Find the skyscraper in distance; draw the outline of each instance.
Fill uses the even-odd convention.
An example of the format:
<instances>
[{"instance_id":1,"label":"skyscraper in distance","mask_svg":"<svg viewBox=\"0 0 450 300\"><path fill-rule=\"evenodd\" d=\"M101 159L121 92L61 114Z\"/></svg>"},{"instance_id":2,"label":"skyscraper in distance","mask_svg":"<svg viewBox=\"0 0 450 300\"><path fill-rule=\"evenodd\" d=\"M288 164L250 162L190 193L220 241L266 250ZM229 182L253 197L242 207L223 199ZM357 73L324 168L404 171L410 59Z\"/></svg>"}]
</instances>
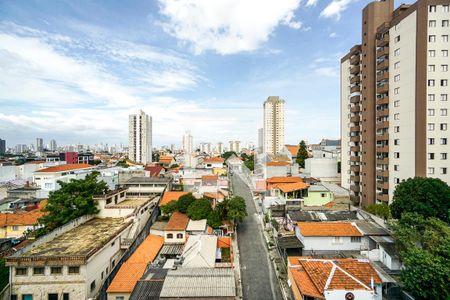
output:
<instances>
[{"instance_id":1,"label":"skyscraper in distance","mask_svg":"<svg viewBox=\"0 0 450 300\"><path fill-rule=\"evenodd\" d=\"M0 155L4 155L6 152L6 141L2 139L0 139Z\"/></svg>"},{"instance_id":2,"label":"skyscraper in distance","mask_svg":"<svg viewBox=\"0 0 450 300\"><path fill-rule=\"evenodd\" d=\"M183 136L182 144L182 148L185 154L191 154L193 151L193 137L188 130L187 130Z\"/></svg>"},{"instance_id":3,"label":"skyscraper in distance","mask_svg":"<svg viewBox=\"0 0 450 300\"><path fill-rule=\"evenodd\" d=\"M51 141L50 139L50 151L56 151L57 149L57 147L56 140L52 139Z\"/></svg>"},{"instance_id":4,"label":"skyscraper in distance","mask_svg":"<svg viewBox=\"0 0 450 300\"><path fill-rule=\"evenodd\" d=\"M39 152L43 151L44 147L43 146L43 139L41 138L36 138L36 151Z\"/></svg>"},{"instance_id":5,"label":"skyscraper in distance","mask_svg":"<svg viewBox=\"0 0 450 300\"><path fill-rule=\"evenodd\" d=\"M263 138L264 148L263 150L265 153L274 154L281 152L284 146L284 107L285 101L281 99L277 96L270 96L264 103L264 121Z\"/></svg>"},{"instance_id":6,"label":"skyscraper in distance","mask_svg":"<svg viewBox=\"0 0 450 300\"><path fill-rule=\"evenodd\" d=\"M129 115L129 159L133 161L138 163L145 164L152 162L152 117L146 114L141 109L137 114L133 114Z\"/></svg>"}]
</instances>

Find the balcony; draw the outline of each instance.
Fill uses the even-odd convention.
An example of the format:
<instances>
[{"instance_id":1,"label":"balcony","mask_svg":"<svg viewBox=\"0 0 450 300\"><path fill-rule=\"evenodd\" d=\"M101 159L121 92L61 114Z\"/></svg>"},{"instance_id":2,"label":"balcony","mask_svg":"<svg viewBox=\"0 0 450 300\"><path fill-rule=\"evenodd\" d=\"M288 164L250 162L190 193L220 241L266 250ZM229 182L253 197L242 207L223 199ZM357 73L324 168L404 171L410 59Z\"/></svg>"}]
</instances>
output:
<instances>
[{"instance_id":1,"label":"balcony","mask_svg":"<svg viewBox=\"0 0 450 300\"><path fill-rule=\"evenodd\" d=\"M354 203L359 203L360 201L359 196L354 195L350 195L350 200Z\"/></svg>"},{"instance_id":2,"label":"balcony","mask_svg":"<svg viewBox=\"0 0 450 300\"><path fill-rule=\"evenodd\" d=\"M376 116L379 117L384 117L389 116L389 109L385 109L381 110L377 110L376 112Z\"/></svg>"},{"instance_id":3,"label":"balcony","mask_svg":"<svg viewBox=\"0 0 450 300\"><path fill-rule=\"evenodd\" d=\"M361 96L359 95L354 96L350 97L350 103L351 103L355 104L360 102L360 100Z\"/></svg>"},{"instance_id":4,"label":"balcony","mask_svg":"<svg viewBox=\"0 0 450 300\"><path fill-rule=\"evenodd\" d=\"M355 113L360 112L360 107L359 105L355 105L351 107L350 110L351 113Z\"/></svg>"},{"instance_id":5,"label":"balcony","mask_svg":"<svg viewBox=\"0 0 450 300\"><path fill-rule=\"evenodd\" d=\"M353 65L359 65L360 60L360 56L359 53L355 55L350 59L350 64Z\"/></svg>"},{"instance_id":6,"label":"balcony","mask_svg":"<svg viewBox=\"0 0 450 300\"><path fill-rule=\"evenodd\" d=\"M388 56L389 54L389 47L384 47L384 48L377 50L377 58L379 58L383 56Z\"/></svg>"},{"instance_id":7,"label":"balcony","mask_svg":"<svg viewBox=\"0 0 450 300\"><path fill-rule=\"evenodd\" d=\"M376 199L383 202L388 203L389 201L389 195L387 194L377 193Z\"/></svg>"},{"instance_id":8,"label":"balcony","mask_svg":"<svg viewBox=\"0 0 450 300\"><path fill-rule=\"evenodd\" d=\"M360 186L358 185L351 185L350 188L351 191L356 192L360 192Z\"/></svg>"},{"instance_id":9,"label":"balcony","mask_svg":"<svg viewBox=\"0 0 450 300\"><path fill-rule=\"evenodd\" d=\"M353 93L361 91L360 90L360 86L358 85L354 85L356 86L351 87L350 92Z\"/></svg>"},{"instance_id":10,"label":"balcony","mask_svg":"<svg viewBox=\"0 0 450 300\"><path fill-rule=\"evenodd\" d=\"M359 125L355 126L350 127L350 132L357 132L361 131L361 129Z\"/></svg>"},{"instance_id":11,"label":"balcony","mask_svg":"<svg viewBox=\"0 0 450 300\"><path fill-rule=\"evenodd\" d=\"M377 131L379 129L385 128L389 128L389 121L385 121L381 122L377 122L376 127Z\"/></svg>"},{"instance_id":12,"label":"balcony","mask_svg":"<svg viewBox=\"0 0 450 300\"><path fill-rule=\"evenodd\" d=\"M385 34L383 37L377 40L377 47L383 47L389 44L389 35Z\"/></svg>"},{"instance_id":13,"label":"balcony","mask_svg":"<svg viewBox=\"0 0 450 300\"><path fill-rule=\"evenodd\" d=\"M376 185L377 188L384 189L388 189L389 187L389 183L386 181L377 180Z\"/></svg>"},{"instance_id":14,"label":"balcony","mask_svg":"<svg viewBox=\"0 0 450 300\"><path fill-rule=\"evenodd\" d=\"M387 156L386 158L380 159L377 158L376 160L376 164L379 165L388 165L389 163L389 159Z\"/></svg>"},{"instance_id":15,"label":"balcony","mask_svg":"<svg viewBox=\"0 0 450 300\"><path fill-rule=\"evenodd\" d=\"M358 165L351 165L350 167L350 171L355 172L359 172L360 170L360 166Z\"/></svg>"},{"instance_id":16,"label":"balcony","mask_svg":"<svg viewBox=\"0 0 450 300\"><path fill-rule=\"evenodd\" d=\"M389 98L390 97L386 96L382 98L377 98L376 103L378 105L389 104Z\"/></svg>"},{"instance_id":17,"label":"balcony","mask_svg":"<svg viewBox=\"0 0 450 300\"><path fill-rule=\"evenodd\" d=\"M350 73L354 75L358 74L360 71L360 66L358 65L359 66L355 66L350 69Z\"/></svg>"},{"instance_id":18,"label":"balcony","mask_svg":"<svg viewBox=\"0 0 450 300\"><path fill-rule=\"evenodd\" d=\"M378 75L377 74L376 80L379 81L385 80L388 81L389 79L389 72L383 72L382 74Z\"/></svg>"},{"instance_id":19,"label":"balcony","mask_svg":"<svg viewBox=\"0 0 450 300\"><path fill-rule=\"evenodd\" d=\"M350 122L354 123L356 122L360 122L360 116L358 115L354 115L356 116L352 116L350 119Z\"/></svg>"},{"instance_id":20,"label":"balcony","mask_svg":"<svg viewBox=\"0 0 450 300\"><path fill-rule=\"evenodd\" d=\"M377 146L376 148L376 152L383 153L388 153L389 151L389 146Z\"/></svg>"},{"instance_id":21,"label":"balcony","mask_svg":"<svg viewBox=\"0 0 450 300\"><path fill-rule=\"evenodd\" d=\"M361 45L357 45L353 46L350 50L350 54L352 55L355 55L361 51Z\"/></svg>"},{"instance_id":22,"label":"balcony","mask_svg":"<svg viewBox=\"0 0 450 300\"><path fill-rule=\"evenodd\" d=\"M351 136L350 139L351 142L359 142L360 140L360 136L358 135L356 136Z\"/></svg>"},{"instance_id":23,"label":"balcony","mask_svg":"<svg viewBox=\"0 0 450 300\"><path fill-rule=\"evenodd\" d=\"M382 141L389 140L389 133L385 132L387 133L381 134L379 135L378 133L376 136L376 140L378 141Z\"/></svg>"},{"instance_id":24,"label":"balcony","mask_svg":"<svg viewBox=\"0 0 450 300\"><path fill-rule=\"evenodd\" d=\"M351 156L350 159L351 162L360 162L360 157L358 156Z\"/></svg>"},{"instance_id":25,"label":"balcony","mask_svg":"<svg viewBox=\"0 0 450 300\"><path fill-rule=\"evenodd\" d=\"M360 76L354 76L350 79L350 82L351 84L355 83L359 83L360 81Z\"/></svg>"},{"instance_id":26,"label":"balcony","mask_svg":"<svg viewBox=\"0 0 450 300\"><path fill-rule=\"evenodd\" d=\"M359 152L360 150L360 146L351 146L350 149L350 151L355 152Z\"/></svg>"},{"instance_id":27,"label":"balcony","mask_svg":"<svg viewBox=\"0 0 450 300\"><path fill-rule=\"evenodd\" d=\"M389 89L389 84L385 83L387 84L385 84L381 86L377 86L376 90L377 94L383 94L388 93Z\"/></svg>"},{"instance_id":28,"label":"balcony","mask_svg":"<svg viewBox=\"0 0 450 300\"><path fill-rule=\"evenodd\" d=\"M387 170L377 170L376 172L376 176L387 177L389 176L389 171Z\"/></svg>"},{"instance_id":29,"label":"balcony","mask_svg":"<svg viewBox=\"0 0 450 300\"><path fill-rule=\"evenodd\" d=\"M357 183L355 182L360 182L360 176L350 176L350 179L351 181Z\"/></svg>"},{"instance_id":30,"label":"balcony","mask_svg":"<svg viewBox=\"0 0 450 300\"><path fill-rule=\"evenodd\" d=\"M388 59L384 59L383 61L377 63L377 70L384 70L389 68L389 61Z\"/></svg>"}]
</instances>

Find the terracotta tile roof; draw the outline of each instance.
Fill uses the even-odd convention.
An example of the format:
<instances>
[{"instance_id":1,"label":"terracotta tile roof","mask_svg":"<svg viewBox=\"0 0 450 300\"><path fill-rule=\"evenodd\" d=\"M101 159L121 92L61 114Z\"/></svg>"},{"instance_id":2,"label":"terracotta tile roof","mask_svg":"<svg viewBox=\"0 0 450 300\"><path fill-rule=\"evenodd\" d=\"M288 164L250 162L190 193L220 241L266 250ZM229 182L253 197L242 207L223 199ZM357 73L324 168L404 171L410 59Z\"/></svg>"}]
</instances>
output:
<instances>
[{"instance_id":1,"label":"terracotta tile roof","mask_svg":"<svg viewBox=\"0 0 450 300\"><path fill-rule=\"evenodd\" d=\"M224 163L224 159L220 157L210 157L212 158L208 158L203 161L206 163Z\"/></svg>"},{"instance_id":2,"label":"terracotta tile roof","mask_svg":"<svg viewBox=\"0 0 450 300\"><path fill-rule=\"evenodd\" d=\"M279 188L281 191L286 193L289 192L300 190L308 189L309 185L309 184L302 182L296 182L294 183L286 183L276 184L272 185L272 187L277 188Z\"/></svg>"},{"instance_id":3,"label":"terracotta tile roof","mask_svg":"<svg viewBox=\"0 0 450 300\"><path fill-rule=\"evenodd\" d=\"M148 171L150 172L150 176L153 177L159 176L162 170L164 170L164 168L162 166L158 165L154 166L147 166L143 169L146 171Z\"/></svg>"},{"instance_id":4,"label":"terracotta tile roof","mask_svg":"<svg viewBox=\"0 0 450 300\"><path fill-rule=\"evenodd\" d=\"M178 201L181 196L188 194L188 192L172 191L165 191L162 198L160 201L159 206L165 205L171 201Z\"/></svg>"},{"instance_id":5,"label":"terracotta tile roof","mask_svg":"<svg viewBox=\"0 0 450 300\"><path fill-rule=\"evenodd\" d=\"M202 181L216 181L218 180L218 176L216 175L205 175L201 177Z\"/></svg>"},{"instance_id":6,"label":"terracotta tile roof","mask_svg":"<svg viewBox=\"0 0 450 300\"><path fill-rule=\"evenodd\" d=\"M68 171L80 169L93 168L94 166L87 164L66 164L64 165L55 166L47 168L46 168L36 171L37 172L41 172L54 173Z\"/></svg>"},{"instance_id":7,"label":"terracotta tile roof","mask_svg":"<svg viewBox=\"0 0 450 300\"><path fill-rule=\"evenodd\" d=\"M267 179L266 182L269 183L290 183L299 182L303 182L303 180L299 177L285 176L287 177L272 177Z\"/></svg>"},{"instance_id":8,"label":"terracotta tile roof","mask_svg":"<svg viewBox=\"0 0 450 300\"><path fill-rule=\"evenodd\" d=\"M285 145L285 146L291 154L292 156L296 157L299 149L299 146L293 145Z\"/></svg>"},{"instance_id":9,"label":"terracotta tile roof","mask_svg":"<svg viewBox=\"0 0 450 300\"><path fill-rule=\"evenodd\" d=\"M173 157L171 156L161 156L160 155L159 162L166 163L170 163L173 159Z\"/></svg>"},{"instance_id":10,"label":"terracotta tile roof","mask_svg":"<svg viewBox=\"0 0 450 300\"><path fill-rule=\"evenodd\" d=\"M373 280L375 284L380 284L382 281L377 272L371 265L368 260L348 259L314 259L306 257L289 257L289 270L293 276L295 283L303 295L324 299L324 292L330 290L344 290L348 291L357 290L371 290L371 281Z\"/></svg>"},{"instance_id":11,"label":"terracotta tile roof","mask_svg":"<svg viewBox=\"0 0 450 300\"><path fill-rule=\"evenodd\" d=\"M290 164L289 162L285 162L271 161L273 162L268 162L264 164L267 166L289 166Z\"/></svg>"},{"instance_id":12,"label":"terracotta tile roof","mask_svg":"<svg viewBox=\"0 0 450 300\"><path fill-rule=\"evenodd\" d=\"M298 228L299 226L300 231L303 236L341 236L345 237L360 236L364 235L354 226L348 222L297 222Z\"/></svg>"},{"instance_id":13,"label":"terracotta tile roof","mask_svg":"<svg viewBox=\"0 0 450 300\"><path fill-rule=\"evenodd\" d=\"M154 260L162 247L164 242L164 238L156 235L149 235L139 246L127 261L123 263L107 290L108 293L131 293L133 290L137 282L142 276L148 264Z\"/></svg>"},{"instance_id":14,"label":"terracotta tile roof","mask_svg":"<svg viewBox=\"0 0 450 300\"><path fill-rule=\"evenodd\" d=\"M1 213L0 216L0 227L10 226L15 225L34 225L38 223L38 219L45 215L45 213L40 211L41 210L34 210L34 211L19 213Z\"/></svg>"},{"instance_id":15,"label":"terracotta tile roof","mask_svg":"<svg viewBox=\"0 0 450 300\"><path fill-rule=\"evenodd\" d=\"M217 248L231 248L231 241L230 237L222 236L224 237L218 237L217 242Z\"/></svg>"},{"instance_id":16,"label":"terracotta tile roof","mask_svg":"<svg viewBox=\"0 0 450 300\"><path fill-rule=\"evenodd\" d=\"M185 214L178 212L174 212L170 218L166 226L165 230L168 231L181 231L185 230L188 224L189 220L189 219L186 214Z\"/></svg>"}]
</instances>

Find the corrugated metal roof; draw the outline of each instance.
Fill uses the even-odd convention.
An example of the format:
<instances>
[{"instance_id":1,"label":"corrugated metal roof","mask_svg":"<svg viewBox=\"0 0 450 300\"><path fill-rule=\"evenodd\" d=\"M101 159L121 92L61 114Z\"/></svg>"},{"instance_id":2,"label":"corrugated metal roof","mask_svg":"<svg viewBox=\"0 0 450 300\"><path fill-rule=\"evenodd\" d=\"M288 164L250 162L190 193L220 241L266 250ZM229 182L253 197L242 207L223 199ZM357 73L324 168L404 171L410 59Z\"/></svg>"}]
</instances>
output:
<instances>
[{"instance_id":1,"label":"corrugated metal roof","mask_svg":"<svg viewBox=\"0 0 450 300\"><path fill-rule=\"evenodd\" d=\"M236 297L236 291L234 273L232 269L227 269L223 268L219 269L207 268L198 268L194 269L188 268L181 268L177 270L169 270L160 295L161 298L168 297Z\"/></svg>"},{"instance_id":2,"label":"corrugated metal roof","mask_svg":"<svg viewBox=\"0 0 450 300\"><path fill-rule=\"evenodd\" d=\"M160 298L160 294L164 283L164 280L152 281L144 280L140 280L142 281L138 281L129 299L132 300L157 300Z\"/></svg>"},{"instance_id":3,"label":"corrugated metal roof","mask_svg":"<svg viewBox=\"0 0 450 300\"><path fill-rule=\"evenodd\" d=\"M165 244L160 251L160 255L181 255L183 251L184 247L184 244Z\"/></svg>"},{"instance_id":4,"label":"corrugated metal roof","mask_svg":"<svg viewBox=\"0 0 450 300\"><path fill-rule=\"evenodd\" d=\"M354 221L357 226L364 234L365 235L378 235L385 236L389 235L389 232L385 229L378 225L374 223L363 220L356 220Z\"/></svg>"},{"instance_id":5,"label":"corrugated metal roof","mask_svg":"<svg viewBox=\"0 0 450 300\"><path fill-rule=\"evenodd\" d=\"M356 211L288 211L289 218L293 221L334 221L353 220L357 220Z\"/></svg>"}]
</instances>

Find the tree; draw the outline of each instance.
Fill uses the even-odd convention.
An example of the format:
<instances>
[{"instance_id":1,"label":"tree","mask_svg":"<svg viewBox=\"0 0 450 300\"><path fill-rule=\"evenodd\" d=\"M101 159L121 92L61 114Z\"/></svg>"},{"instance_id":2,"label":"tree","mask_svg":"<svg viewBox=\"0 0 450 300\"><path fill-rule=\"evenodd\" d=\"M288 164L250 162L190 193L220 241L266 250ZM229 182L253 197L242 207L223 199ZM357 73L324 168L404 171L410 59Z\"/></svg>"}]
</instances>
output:
<instances>
[{"instance_id":1,"label":"tree","mask_svg":"<svg viewBox=\"0 0 450 300\"><path fill-rule=\"evenodd\" d=\"M0 290L3 290L9 282L9 266L8 268L5 264L5 259L0 259Z\"/></svg>"},{"instance_id":2,"label":"tree","mask_svg":"<svg viewBox=\"0 0 450 300\"><path fill-rule=\"evenodd\" d=\"M304 140L301 140L300 144L299 142L299 149L297 153L297 155L296 162L299 164L300 168L304 168L305 166L305 161L308 157L308 152L306 146L306 144Z\"/></svg>"},{"instance_id":3,"label":"tree","mask_svg":"<svg viewBox=\"0 0 450 300\"><path fill-rule=\"evenodd\" d=\"M241 221L247 216L246 208L246 204L244 198L238 196L234 196L229 200L228 207L228 215L227 213L228 219L229 219Z\"/></svg>"},{"instance_id":4,"label":"tree","mask_svg":"<svg viewBox=\"0 0 450 300\"><path fill-rule=\"evenodd\" d=\"M229 199L224 199L224 200L216 204L215 211L217 211L219 215L221 220L226 220L228 219L228 215Z\"/></svg>"},{"instance_id":5,"label":"tree","mask_svg":"<svg viewBox=\"0 0 450 300\"><path fill-rule=\"evenodd\" d=\"M251 171L255 170L254 169L254 155L250 155L252 156L246 156L246 158L244 158L244 165Z\"/></svg>"},{"instance_id":6,"label":"tree","mask_svg":"<svg viewBox=\"0 0 450 300\"><path fill-rule=\"evenodd\" d=\"M402 182L396 187L393 197L393 202L390 207L391 213L393 217L399 219L404 212L415 212L425 217L435 217L442 220L448 224L450 221L450 188L446 183L439 179L435 178L414 177Z\"/></svg>"},{"instance_id":7,"label":"tree","mask_svg":"<svg viewBox=\"0 0 450 300\"><path fill-rule=\"evenodd\" d=\"M160 208L163 215L169 215L176 211L177 211L178 207L177 201L172 200L166 204L161 206Z\"/></svg>"},{"instance_id":8,"label":"tree","mask_svg":"<svg viewBox=\"0 0 450 300\"><path fill-rule=\"evenodd\" d=\"M386 219L390 217L390 212L389 207L388 205L384 203L379 203L381 204L372 204L368 206L365 208L368 212L376 215L382 218Z\"/></svg>"},{"instance_id":9,"label":"tree","mask_svg":"<svg viewBox=\"0 0 450 300\"><path fill-rule=\"evenodd\" d=\"M230 157L233 155L237 155L236 156L238 155L233 151L226 151L228 152L224 152L222 155L222 159L223 157L225 161Z\"/></svg>"},{"instance_id":10,"label":"tree","mask_svg":"<svg viewBox=\"0 0 450 300\"><path fill-rule=\"evenodd\" d=\"M401 273L401 279L404 284L406 289L412 293L416 299L448 299L450 296L450 287L448 284L448 274L450 274L450 227L444 222L434 217L426 218L419 214L406 212L402 214L401 218L394 226L394 236L399 255L404 264L405 268Z\"/></svg>"},{"instance_id":11,"label":"tree","mask_svg":"<svg viewBox=\"0 0 450 300\"><path fill-rule=\"evenodd\" d=\"M196 199L192 194L193 193L189 193L180 197L177 203L177 210L182 213L186 213L189 207Z\"/></svg>"},{"instance_id":12,"label":"tree","mask_svg":"<svg viewBox=\"0 0 450 300\"><path fill-rule=\"evenodd\" d=\"M72 179L68 182L57 181L61 188L56 191L50 192L48 202L43 211L48 213L38 220L44 227L44 229L39 231L38 235L44 234L75 219L85 215L90 215L98 213L97 204L93 197L95 195L102 195L108 191L108 185L103 181L97 181L98 172L89 173L84 179Z\"/></svg>"},{"instance_id":13,"label":"tree","mask_svg":"<svg viewBox=\"0 0 450 300\"><path fill-rule=\"evenodd\" d=\"M221 225L221 219L219 213L216 211L218 210L214 210L210 212L207 218L208 225L212 227L213 228L219 228Z\"/></svg>"},{"instance_id":14,"label":"tree","mask_svg":"<svg viewBox=\"0 0 450 300\"><path fill-rule=\"evenodd\" d=\"M209 200L205 199L198 199L193 202L189 207L187 211L187 214L190 219L194 220L198 220L207 218L212 210L211 204Z\"/></svg>"}]
</instances>

